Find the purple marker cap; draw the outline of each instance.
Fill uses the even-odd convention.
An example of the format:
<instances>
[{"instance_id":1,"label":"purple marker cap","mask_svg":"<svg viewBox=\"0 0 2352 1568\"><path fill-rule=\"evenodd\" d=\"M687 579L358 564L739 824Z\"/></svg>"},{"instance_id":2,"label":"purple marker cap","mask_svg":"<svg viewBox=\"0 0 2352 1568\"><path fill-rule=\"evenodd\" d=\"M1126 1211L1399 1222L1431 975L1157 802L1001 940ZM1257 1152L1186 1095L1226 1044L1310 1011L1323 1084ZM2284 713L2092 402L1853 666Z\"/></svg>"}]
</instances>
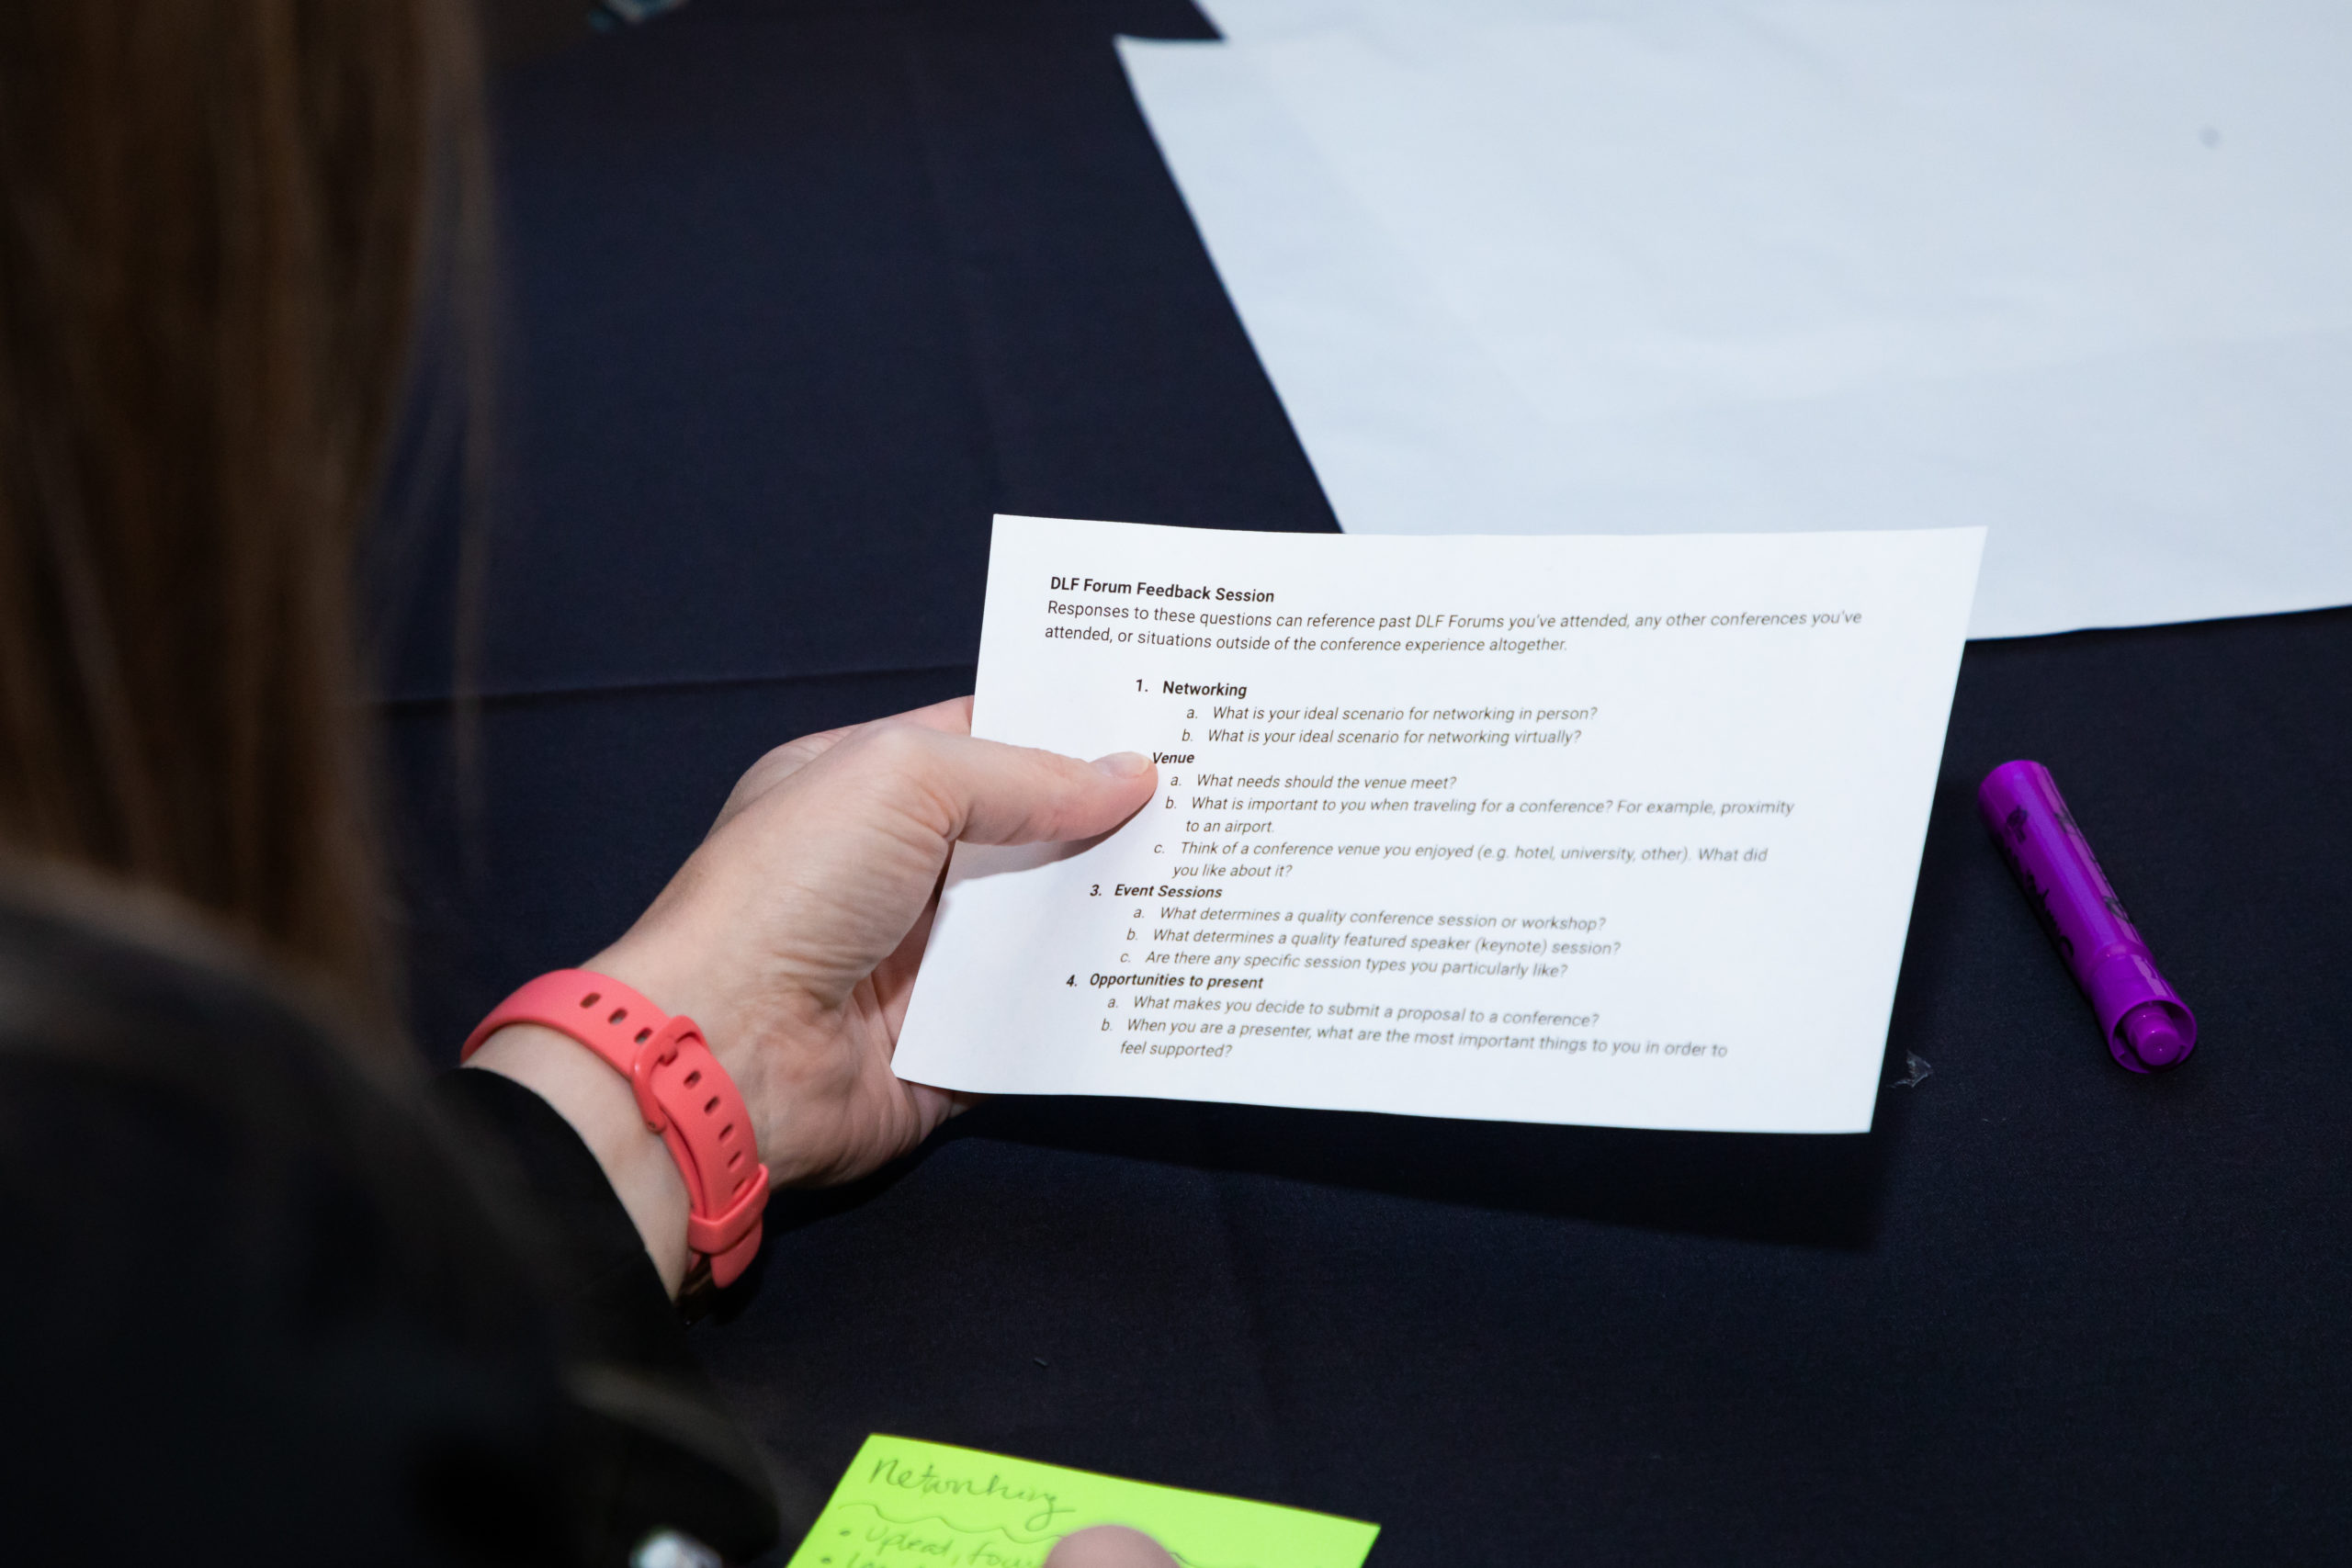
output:
<instances>
[{"instance_id":1,"label":"purple marker cap","mask_svg":"<svg viewBox=\"0 0 2352 1568\"><path fill-rule=\"evenodd\" d=\"M2097 1015L2117 1062L2142 1074L2176 1066L2194 1049L2197 1030L2192 1013L2156 970L2151 954L2111 888L2045 767L2033 761L2006 762L1985 777L1977 794L1981 817Z\"/></svg>"}]
</instances>

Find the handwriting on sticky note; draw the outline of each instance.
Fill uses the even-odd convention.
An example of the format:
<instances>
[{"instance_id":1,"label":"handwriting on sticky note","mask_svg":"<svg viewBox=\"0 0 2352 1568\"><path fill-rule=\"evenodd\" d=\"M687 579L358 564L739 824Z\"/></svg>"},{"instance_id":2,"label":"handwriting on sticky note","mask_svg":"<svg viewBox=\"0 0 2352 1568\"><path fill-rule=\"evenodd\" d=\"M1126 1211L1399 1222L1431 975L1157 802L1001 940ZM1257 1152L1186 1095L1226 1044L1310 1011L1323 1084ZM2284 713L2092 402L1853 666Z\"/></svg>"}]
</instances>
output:
<instances>
[{"instance_id":1,"label":"handwriting on sticky note","mask_svg":"<svg viewBox=\"0 0 2352 1568\"><path fill-rule=\"evenodd\" d=\"M866 1439L788 1568L1035 1568L1062 1536L1094 1524L1122 1524L1152 1534L1186 1568L1361 1568L1379 1530L1374 1524L1266 1504L1116 1478L939 1444L876 1434Z\"/></svg>"}]
</instances>

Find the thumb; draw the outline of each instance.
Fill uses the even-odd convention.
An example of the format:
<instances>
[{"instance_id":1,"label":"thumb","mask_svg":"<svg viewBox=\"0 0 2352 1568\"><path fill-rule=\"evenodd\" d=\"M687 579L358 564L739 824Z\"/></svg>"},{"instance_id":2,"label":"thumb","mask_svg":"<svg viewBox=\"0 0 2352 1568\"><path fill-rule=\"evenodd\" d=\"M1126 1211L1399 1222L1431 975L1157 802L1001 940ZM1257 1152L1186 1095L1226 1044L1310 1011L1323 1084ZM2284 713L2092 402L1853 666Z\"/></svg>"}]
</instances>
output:
<instances>
[{"instance_id":1,"label":"thumb","mask_svg":"<svg viewBox=\"0 0 2352 1568\"><path fill-rule=\"evenodd\" d=\"M1158 778L1150 760L1136 752L1116 752L1091 763L1048 751L978 739L916 726L894 724L843 742L831 756L856 750L875 782L912 792L907 802L944 840L1002 845L1089 838L1110 831L1148 802Z\"/></svg>"},{"instance_id":2,"label":"thumb","mask_svg":"<svg viewBox=\"0 0 2352 1568\"><path fill-rule=\"evenodd\" d=\"M1156 767L1145 755L1132 751L1113 752L1088 764L1048 751L999 746L995 742L967 740L964 745L1010 752L1028 765L1009 767L1005 780L1016 792L1010 799L998 793L999 781L984 769L960 839L975 843L1005 844L1091 838L1117 828L1149 802L1157 784Z\"/></svg>"}]
</instances>

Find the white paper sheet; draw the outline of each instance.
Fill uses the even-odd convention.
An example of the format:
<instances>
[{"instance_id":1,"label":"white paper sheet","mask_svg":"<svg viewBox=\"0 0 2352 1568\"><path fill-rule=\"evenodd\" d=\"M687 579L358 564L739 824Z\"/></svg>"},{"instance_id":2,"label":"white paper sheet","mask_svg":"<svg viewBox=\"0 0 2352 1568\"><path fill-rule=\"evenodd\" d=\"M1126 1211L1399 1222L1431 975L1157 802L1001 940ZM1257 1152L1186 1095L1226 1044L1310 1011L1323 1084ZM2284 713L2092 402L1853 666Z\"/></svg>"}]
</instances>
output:
<instances>
[{"instance_id":1,"label":"white paper sheet","mask_svg":"<svg viewBox=\"0 0 2352 1568\"><path fill-rule=\"evenodd\" d=\"M2352 601L2352 289L2351 10L2317 0L1670 0L1664 4L1391 5L1376 0L1216 0L1229 44L1123 44L1131 78L1215 259L1345 527L1351 531L1652 532L1984 525L1991 532L1973 634L1999 637L2307 608Z\"/></svg>"},{"instance_id":2,"label":"white paper sheet","mask_svg":"<svg viewBox=\"0 0 2352 1568\"><path fill-rule=\"evenodd\" d=\"M1697 536L1421 537L1269 535L999 517L991 554L974 725L981 736L1085 756L1148 748L1161 764L1159 795L1122 829L1088 845L957 851L896 1056L902 1077L971 1091L1131 1095L1631 1127L1825 1133L1867 1131L1982 539L1980 530Z\"/></svg>"}]
</instances>

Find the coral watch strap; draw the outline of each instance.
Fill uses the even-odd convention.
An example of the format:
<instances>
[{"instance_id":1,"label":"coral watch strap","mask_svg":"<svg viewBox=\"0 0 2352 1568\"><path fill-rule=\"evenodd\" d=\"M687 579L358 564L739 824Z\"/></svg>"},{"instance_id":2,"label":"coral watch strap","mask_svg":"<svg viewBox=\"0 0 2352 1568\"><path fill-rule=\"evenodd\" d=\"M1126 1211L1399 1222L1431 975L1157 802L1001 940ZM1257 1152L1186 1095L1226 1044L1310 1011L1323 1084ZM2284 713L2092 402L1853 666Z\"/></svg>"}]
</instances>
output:
<instances>
[{"instance_id":1,"label":"coral watch strap","mask_svg":"<svg viewBox=\"0 0 2352 1568\"><path fill-rule=\"evenodd\" d=\"M628 1079L649 1128L661 1134L684 1177L689 1194L688 1247L708 1260L713 1282L723 1287L740 1276L759 1248L769 1174L759 1161L747 1105L689 1017L667 1015L631 987L593 972L565 969L538 976L505 998L469 1036L460 1056L467 1060L495 1031L514 1024L534 1024L558 1031L588 1048Z\"/></svg>"}]
</instances>

